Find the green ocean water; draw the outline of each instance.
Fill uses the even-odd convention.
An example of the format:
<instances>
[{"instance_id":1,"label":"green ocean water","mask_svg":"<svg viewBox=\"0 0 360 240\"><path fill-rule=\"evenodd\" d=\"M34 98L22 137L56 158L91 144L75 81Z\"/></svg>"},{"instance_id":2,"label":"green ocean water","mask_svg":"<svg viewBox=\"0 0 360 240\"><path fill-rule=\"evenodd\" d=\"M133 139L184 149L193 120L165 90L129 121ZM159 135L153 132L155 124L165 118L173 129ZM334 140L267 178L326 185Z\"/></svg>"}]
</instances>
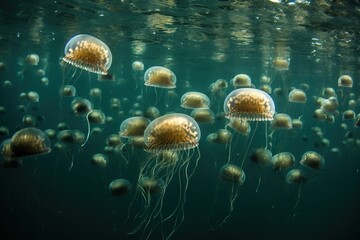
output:
<instances>
[{"instance_id":1,"label":"green ocean water","mask_svg":"<svg viewBox=\"0 0 360 240\"><path fill-rule=\"evenodd\" d=\"M358 1L159 1L18 1L2 3L0 11L0 138L1 144L0 191L0 239L358 239L360 235L358 227L360 209L359 204L360 131L356 124L360 107L359 88L360 66L360 5ZM181 108L181 96L190 91L200 92L208 96L214 117L211 123L198 123L199 143L191 142L189 149L173 150L175 145L168 146L171 162L162 162L162 150L155 154L144 151L144 141L137 146L134 139L121 139L124 145L109 148L109 135L119 137L120 125L130 117L139 116L151 117L147 111L151 107L157 107L160 116L175 113L186 114L191 121L192 109ZM224 100L234 89L234 76L246 73L251 79L251 88L267 90L275 106L275 114L283 113L302 122L302 128L279 129L274 127L274 121L249 121L250 131L247 136L233 130L224 114ZM112 56L111 66L108 70L111 78L101 80L102 76L64 62L64 48L73 37L80 34L88 34L100 40L108 46ZM5 142L19 131L31 127L47 133L51 128L56 134L49 141L50 153L10 158L4 151ZM176 75L176 88L170 89L153 87L144 85L144 72L155 65L169 68ZM272 155L287 152L294 156L294 165L278 170L270 160L265 165L250 159L258 148L270 150ZM77 116L71 102L79 97L89 100L92 109L101 111L106 117L102 123L87 122L87 115ZM239 166L245 175L243 184L221 174L221 168L227 163ZM299 163L306 151L316 151L324 160L319 170ZM130 191L120 196L113 196L108 189L114 179L127 179L131 185ZM140 187L141 179L151 175L158 177L160 190L150 193ZM296 103L289 101L288 94L295 89L302 89L307 96L306 102ZM226 128L232 135L228 142L210 141L211 136ZM288 172L298 168L305 178L299 183L290 182ZM77 93L71 97L58 94L64 85L73 85ZM94 163L92 159L99 152L107 157L106 168ZM64 128L80 133L79 142L64 137ZM339 86L338 79L344 75L350 76L353 82L352 87ZM137 61L143 63L144 70L135 71L132 64ZM28 59L30 54L36 54L40 60L35 65ZM37 102L32 102L29 92L36 92L40 98ZM220 89L218 85L219 79L228 86ZM283 69L278 66L279 60L286 65ZM9 166L7 161L15 161L16 165ZM91 94L94 90L101 91L100 95Z\"/></svg>"}]
</instances>

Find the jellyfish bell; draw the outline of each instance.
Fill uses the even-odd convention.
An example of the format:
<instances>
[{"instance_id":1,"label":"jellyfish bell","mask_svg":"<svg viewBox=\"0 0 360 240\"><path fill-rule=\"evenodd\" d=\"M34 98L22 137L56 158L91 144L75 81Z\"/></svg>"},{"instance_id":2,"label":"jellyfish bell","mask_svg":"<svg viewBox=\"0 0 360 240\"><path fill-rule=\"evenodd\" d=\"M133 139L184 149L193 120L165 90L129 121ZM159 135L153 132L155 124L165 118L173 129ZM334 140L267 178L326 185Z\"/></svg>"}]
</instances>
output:
<instances>
[{"instance_id":1,"label":"jellyfish bell","mask_svg":"<svg viewBox=\"0 0 360 240\"><path fill-rule=\"evenodd\" d=\"M243 119L233 118L231 118L228 125L237 132L245 136L248 136L251 130L251 127L248 121Z\"/></svg>"},{"instance_id":2,"label":"jellyfish bell","mask_svg":"<svg viewBox=\"0 0 360 240\"><path fill-rule=\"evenodd\" d=\"M292 119L292 128L295 129L302 129L303 127L303 123L301 119L300 118L298 119Z\"/></svg>"},{"instance_id":3,"label":"jellyfish bell","mask_svg":"<svg viewBox=\"0 0 360 240\"><path fill-rule=\"evenodd\" d=\"M280 171L281 171L290 167L294 165L295 161L295 158L293 154L289 152L280 152L272 157L271 161L272 167L273 165L273 170Z\"/></svg>"},{"instance_id":4,"label":"jellyfish bell","mask_svg":"<svg viewBox=\"0 0 360 240\"><path fill-rule=\"evenodd\" d=\"M155 177L150 177L144 176L139 179L138 184L141 190L149 194L157 194L163 191L164 186L164 182L162 179Z\"/></svg>"},{"instance_id":5,"label":"jellyfish bell","mask_svg":"<svg viewBox=\"0 0 360 240\"><path fill-rule=\"evenodd\" d=\"M90 89L90 96L93 97L100 98L102 94L102 90L99 88L94 88Z\"/></svg>"},{"instance_id":6,"label":"jellyfish bell","mask_svg":"<svg viewBox=\"0 0 360 240\"><path fill-rule=\"evenodd\" d=\"M105 168L107 166L108 162L108 158L105 154L99 153L95 154L91 157L91 163L96 166L103 168Z\"/></svg>"},{"instance_id":7,"label":"jellyfish bell","mask_svg":"<svg viewBox=\"0 0 360 240\"><path fill-rule=\"evenodd\" d=\"M59 94L60 96L67 97L74 97L76 94L76 88L72 85L65 85L61 87L60 86Z\"/></svg>"},{"instance_id":8,"label":"jellyfish bell","mask_svg":"<svg viewBox=\"0 0 360 240\"><path fill-rule=\"evenodd\" d=\"M214 123L214 121L215 117L213 111L209 109L204 108L198 108L200 109L195 109L191 112L190 116L194 118L196 122L200 123L204 123L209 124Z\"/></svg>"},{"instance_id":9,"label":"jellyfish bell","mask_svg":"<svg viewBox=\"0 0 360 240\"><path fill-rule=\"evenodd\" d=\"M291 129L292 127L292 120L290 116L288 114L284 113L277 113L279 114L275 114L273 119L271 123L272 128L275 129Z\"/></svg>"},{"instance_id":10,"label":"jellyfish bell","mask_svg":"<svg viewBox=\"0 0 360 240\"><path fill-rule=\"evenodd\" d=\"M105 115L101 110L95 109L93 110L91 110L87 115L88 120L90 123L101 124L105 124Z\"/></svg>"},{"instance_id":11,"label":"jellyfish bell","mask_svg":"<svg viewBox=\"0 0 360 240\"><path fill-rule=\"evenodd\" d=\"M150 122L150 120L144 117L140 116L134 116L136 117L131 117L126 119L121 123L120 128L120 136L124 138L127 138L136 136L140 136L144 135L144 132Z\"/></svg>"},{"instance_id":12,"label":"jellyfish bell","mask_svg":"<svg viewBox=\"0 0 360 240\"><path fill-rule=\"evenodd\" d=\"M126 179L114 179L109 185L109 191L112 196L121 196L129 193L132 189L132 184Z\"/></svg>"},{"instance_id":13,"label":"jellyfish bell","mask_svg":"<svg viewBox=\"0 0 360 240\"><path fill-rule=\"evenodd\" d=\"M306 175L303 170L299 169L291 169L286 175L286 183L293 184L302 184L306 182Z\"/></svg>"},{"instance_id":14,"label":"jellyfish bell","mask_svg":"<svg viewBox=\"0 0 360 240\"><path fill-rule=\"evenodd\" d=\"M232 79L231 79L230 83L232 84L235 89L243 87L251 87L252 85L251 78L246 74L238 74Z\"/></svg>"},{"instance_id":15,"label":"jellyfish bell","mask_svg":"<svg viewBox=\"0 0 360 240\"><path fill-rule=\"evenodd\" d=\"M14 154L11 148L11 139L7 139L3 141L2 141L0 145L0 155L2 159L2 160L0 163L1 166L5 168L18 168L21 166L22 162L22 158L14 158L13 156Z\"/></svg>"},{"instance_id":16,"label":"jellyfish bell","mask_svg":"<svg viewBox=\"0 0 360 240\"><path fill-rule=\"evenodd\" d=\"M92 111L92 106L91 102L87 99L80 97L78 97L71 102L71 106L72 110L76 117L77 116L82 117L87 116L88 113Z\"/></svg>"},{"instance_id":17,"label":"jellyfish bell","mask_svg":"<svg viewBox=\"0 0 360 240\"><path fill-rule=\"evenodd\" d=\"M226 181L237 184L241 185L245 182L246 178L244 171L239 167L233 164L226 164L222 166L219 172L219 174L220 178Z\"/></svg>"},{"instance_id":18,"label":"jellyfish bell","mask_svg":"<svg viewBox=\"0 0 360 240\"><path fill-rule=\"evenodd\" d=\"M356 113L352 110L347 110L343 112L342 119L345 120L354 120L356 116Z\"/></svg>"},{"instance_id":19,"label":"jellyfish bell","mask_svg":"<svg viewBox=\"0 0 360 240\"><path fill-rule=\"evenodd\" d=\"M339 87L352 88L353 86L353 80L351 76L347 75L343 75L339 77L338 81L338 85Z\"/></svg>"},{"instance_id":20,"label":"jellyfish bell","mask_svg":"<svg viewBox=\"0 0 360 240\"><path fill-rule=\"evenodd\" d=\"M111 52L109 48L105 43L98 39L92 36L85 34L81 34L75 36L69 40L65 47L64 51L65 55L62 59L64 62L71 65L84 70L98 74L106 75L107 74L112 62L112 56Z\"/></svg>"},{"instance_id":21,"label":"jellyfish bell","mask_svg":"<svg viewBox=\"0 0 360 240\"><path fill-rule=\"evenodd\" d=\"M276 57L273 61L272 63L273 67L276 71L282 72L283 71L287 71L289 68L290 63L289 59L286 59L282 57Z\"/></svg>"},{"instance_id":22,"label":"jellyfish bell","mask_svg":"<svg viewBox=\"0 0 360 240\"><path fill-rule=\"evenodd\" d=\"M30 54L26 56L26 62L27 64L37 66L39 63L39 56L37 54L33 53L34 54Z\"/></svg>"},{"instance_id":23,"label":"jellyfish bell","mask_svg":"<svg viewBox=\"0 0 360 240\"><path fill-rule=\"evenodd\" d=\"M257 148L251 153L250 158L254 163L257 163L263 165L267 165L271 163L272 155L271 151L265 148Z\"/></svg>"},{"instance_id":24,"label":"jellyfish bell","mask_svg":"<svg viewBox=\"0 0 360 240\"><path fill-rule=\"evenodd\" d=\"M307 102L307 98L306 94L303 90L299 89L294 89L289 93L288 98L289 102L300 103L305 103Z\"/></svg>"},{"instance_id":25,"label":"jellyfish bell","mask_svg":"<svg viewBox=\"0 0 360 240\"><path fill-rule=\"evenodd\" d=\"M13 153L12 156L14 158L22 158L30 156L34 156L46 154L50 152L51 150L50 144L50 140L46 134L46 133L39 129L31 127L25 128L18 131L12 136L10 146Z\"/></svg>"},{"instance_id":26,"label":"jellyfish bell","mask_svg":"<svg viewBox=\"0 0 360 240\"><path fill-rule=\"evenodd\" d=\"M198 142L200 138L201 134L200 129L198 125L194 119L187 115L177 113L173 113L162 116L152 121L146 128L144 133L145 143L147 147L146 150L150 152L155 152L172 149L173 150L184 150L194 148L198 146Z\"/></svg>"},{"instance_id":27,"label":"jellyfish bell","mask_svg":"<svg viewBox=\"0 0 360 240\"><path fill-rule=\"evenodd\" d=\"M39 95L38 93L34 91L31 91L26 94L26 99L31 103L35 103L39 102Z\"/></svg>"},{"instance_id":28,"label":"jellyfish bell","mask_svg":"<svg viewBox=\"0 0 360 240\"><path fill-rule=\"evenodd\" d=\"M264 91L252 88L241 88L232 91L226 98L224 104L224 111L227 118L240 118L245 119L251 121L266 121L273 120L273 116L275 113L275 105L271 97Z\"/></svg>"},{"instance_id":29,"label":"jellyfish bell","mask_svg":"<svg viewBox=\"0 0 360 240\"><path fill-rule=\"evenodd\" d=\"M188 92L184 94L181 98L181 107L189 109L196 109L209 108L210 104L210 100L205 94L198 92L191 91L193 92Z\"/></svg>"},{"instance_id":30,"label":"jellyfish bell","mask_svg":"<svg viewBox=\"0 0 360 240\"><path fill-rule=\"evenodd\" d=\"M309 168L321 171L323 168L325 164L325 161L323 157L318 153L314 151L306 151L302 156L300 162L300 164Z\"/></svg>"},{"instance_id":31,"label":"jellyfish bell","mask_svg":"<svg viewBox=\"0 0 360 240\"><path fill-rule=\"evenodd\" d=\"M145 86L148 86L161 88L165 88L169 89L176 88L176 80L177 80L175 75L170 69L160 66L153 66L146 70L145 74L144 75L144 82Z\"/></svg>"},{"instance_id":32,"label":"jellyfish bell","mask_svg":"<svg viewBox=\"0 0 360 240\"><path fill-rule=\"evenodd\" d=\"M153 120L159 117L160 116L160 112L159 109L153 106L148 107L145 111L145 117L151 120Z\"/></svg>"}]
</instances>

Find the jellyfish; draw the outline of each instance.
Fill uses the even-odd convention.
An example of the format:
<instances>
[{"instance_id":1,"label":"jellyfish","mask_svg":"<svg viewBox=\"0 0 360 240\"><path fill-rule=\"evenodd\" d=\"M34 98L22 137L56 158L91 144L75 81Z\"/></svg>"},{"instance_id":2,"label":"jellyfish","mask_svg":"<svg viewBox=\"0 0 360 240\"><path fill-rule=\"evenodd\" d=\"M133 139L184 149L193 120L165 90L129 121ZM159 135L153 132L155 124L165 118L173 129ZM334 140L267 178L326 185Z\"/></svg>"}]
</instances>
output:
<instances>
[{"instance_id":1,"label":"jellyfish","mask_svg":"<svg viewBox=\"0 0 360 240\"><path fill-rule=\"evenodd\" d=\"M246 74L238 74L232 79L231 79L230 83L233 85L234 89L245 87L251 87L252 85L251 78Z\"/></svg>"},{"instance_id":2,"label":"jellyfish","mask_svg":"<svg viewBox=\"0 0 360 240\"><path fill-rule=\"evenodd\" d=\"M272 62L272 66L274 70L274 71L271 77L271 84L275 79L278 72L281 76L283 83L283 88L286 96L288 91L287 83L285 77L285 72L288 71L290 64L290 58L280 57L276 57Z\"/></svg>"},{"instance_id":3,"label":"jellyfish","mask_svg":"<svg viewBox=\"0 0 360 240\"><path fill-rule=\"evenodd\" d=\"M356 113L352 110L347 110L343 112L342 119L345 120L354 120L356 116Z\"/></svg>"},{"instance_id":4,"label":"jellyfish","mask_svg":"<svg viewBox=\"0 0 360 240\"><path fill-rule=\"evenodd\" d=\"M146 128L144 133L145 151L149 154L147 159L141 164L138 182L145 177L154 177L163 180L163 194L157 199L152 209L147 212L139 221L138 226L130 233L133 234L140 230L142 230L144 236L149 237L153 231L153 227L167 223L170 224L170 232L166 234L169 239L181 224L184 218L184 208L189 180L192 176L197 166L200 155L198 146L201 135L200 129L196 121L186 114L172 113L160 117L152 121ZM174 207L168 215L164 213L162 207L166 190L172 180L177 181L179 187L178 191L179 195ZM148 195L143 195L145 202L149 203ZM197 157L195 161L190 161L197 151Z\"/></svg>"},{"instance_id":5,"label":"jellyfish","mask_svg":"<svg viewBox=\"0 0 360 240\"><path fill-rule=\"evenodd\" d=\"M289 93L288 97L288 101L290 102L299 103L305 103L307 102L307 98L306 94L303 90L299 89L294 89Z\"/></svg>"},{"instance_id":6,"label":"jellyfish","mask_svg":"<svg viewBox=\"0 0 360 240\"><path fill-rule=\"evenodd\" d=\"M59 95L63 97L74 97L76 94L76 88L72 85L65 85L61 87L59 91Z\"/></svg>"},{"instance_id":7,"label":"jellyfish","mask_svg":"<svg viewBox=\"0 0 360 240\"><path fill-rule=\"evenodd\" d=\"M71 102L71 107L75 116L83 117L87 116L88 113L92 111L92 106L91 102L87 99L80 97L78 97Z\"/></svg>"},{"instance_id":8,"label":"jellyfish","mask_svg":"<svg viewBox=\"0 0 360 240\"><path fill-rule=\"evenodd\" d=\"M286 175L285 179L286 183L290 184L294 184L299 185L297 193L297 197L296 202L293 207L293 211L292 218L294 218L295 217L297 208L300 202L302 185L308 180L304 171L300 169L291 169Z\"/></svg>"},{"instance_id":9,"label":"jellyfish","mask_svg":"<svg viewBox=\"0 0 360 240\"><path fill-rule=\"evenodd\" d=\"M128 194L132 189L132 184L126 179L114 179L109 185L109 191L112 196L122 196Z\"/></svg>"},{"instance_id":10,"label":"jellyfish","mask_svg":"<svg viewBox=\"0 0 360 240\"><path fill-rule=\"evenodd\" d=\"M343 75L339 77L338 82L338 86L341 87L348 88L352 88L353 86L353 80L351 76L347 75Z\"/></svg>"},{"instance_id":11,"label":"jellyfish","mask_svg":"<svg viewBox=\"0 0 360 240\"><path fill-rule=\"evenodd\" d=\"M26 60L26 62L27 64L37 66L39 63L39 56L36 54L35 53L27 55Z\"/></svg>"},{"instance_id":12,"label":"jellyfish","mask_svg":"<svg viewBox=\"0 0 360 240\"><path fill-rule=\"evenodd\" d=\"M210 104L210 100L205 94L198 92L186 92L181 98L181 107L189 109L204 109L209 108Z\"/></svg>"},{"instance_id":13,"label":"jellyfish","mask_svg":"<svg viewBox=\"0 0 360 240\"><path fill-rule=\"evenodd\" d=\"M151 120L153 120L159 117L160 116L160 112L159 109L153 106L148 107L145 111L145 117Z\"/></svg>"},{"instance_id":14,"label":"jellyfish","mask_svg":"<svg viewBox=\"0 0 360 240\"><path fill-rule=\"evenodd\" d=\"M190 115L199 123L211 124L214 123L215 116L213 111L209 109L194 109L191 113Z\"/></svg>"},{"instance_id":15,"label":"jellyfish","mask_svg":"<svg viewBox=\"0 0 360 240\"><path fill-rule=\"evenodd\" d=\"M233 164L229 164L229 163L222 166L219 171L219 178L227 182L231 183L231 187L229 199L230 203L229 211L228 213L222 220L219 224L218 227L220 227L228 221L234 209L234 203L238 195L239 187L240 186L244 184L246 177L245 173L244 172L239 166Z\"/></svg>"},{"instance_id":16,"label":"jellyfish","mask_svg":"<svg viewBox=\"0 0 360 240\"><path fill-rule=\"evenodd\" d=\"M245 120L250 121L256 121L256 126L253 134L249 142L244 155L241 167L242 168L245 161L246 156L257 128L259 121L272 121L275 113L275 105L271 97L265 92L261 90L250 88L238 88L240 89L233 90L226 98L224 102L224 108L225 116L231 120L232 118ZM265 130L266 144L266 148L268 144L267 139L267 127Z\"/></svg>"},{"instance_id":17,"label":"jellyfish","mask_svg":"<svg viewBox=\"0 0 360 240\"><path fill-rule=\"evenodd\" d=\"M150 87L155 87L156 99L155 105L158 105L157 104L160 99L162 92L162 90L160 95L159 97L157 94L156 88L160 88L161 90L165 89L172 89L176 88L176 81L177 79L175 74L169 69L165 67L159 66L153 66L146 70L144 74L144 85Z\"/></svg>"},{"instance_id":18,"label":"jellyfish","mask_svg":"<svg viewBox=\"0 0 360 240\"><path fill-rule=\"evenodd\" d=\"M269 150L265 148L258 148L254 150L253 151L250 155L250 160L255 163L262 166L267 166L271 164L272 154L273 153ZM257 194L262 180L262 176L260 174L258 181L258 182L255 193L256 192Z\"/></svg>"},{"instance_id":19,"label":"jellyfish","mask_svg":"<svg viewBox=\"0 0 360 240\"><path fill-rule=\"evenodd\" d=\"M0 163L1 166L5 168L19 168L22 164L22 158L13 158L14 154L11 148L11 139L7 139L3 141L2 141L0 145L0 156L2 157L2 161Z\"/></svg>"},{"instance_id":20,"label":"jellyfish","mask_svg":"<svg viewBox=\"0 0 360 240\"><path fill-rule=\"evenodd\" d=\"M273 119L271 123L272 128L275 129L291 129L292 127L292 121L291 117L287 114L283 113L277 113L279 114L275 114Z\"/></svg>"},{"instance_id":21,"label":"jellyfish","mask_svg":"<svg viewBox=\"0 0 360 240\"><path fill-rule=\"evenodd\" d=\"M311 169L319 170L320 171L324 168L325 162L324 158L318 153L314 151L308 151L304 153L301 158L300 163L303 166L305 166Z\"/></svg>"},{"instance_id":22,"label":"jellyfish","mask_svg":"<svg viewBox=\"0 0 360 240\"><path fill-rule=\"evenodd\" d=\"M139 87L143 77L144 65L141 61L134 61L132 64L132 75L135 80L136 84L136 88L138 88ZM142 95L142 92L141 93Z\"/></svg>"},{"instance_id":23,"label":"jellyfish","mask_svg":"<svg viewBox=\"0 0 360 240\"><path fill-rule=\"evenodd\" d=\"M96 166L103 168L105 168L107 166L108 162L108 158L105 154L99 153L95 154L91 157L91 163Z\"/></svg>"},{"instance_id":24,"label":"jellyfish","mask_svg":"<svg viewBox=\"0 0 360 240\"><path fill-rule=\"evenodd\" d=\"M64 62L70 65L93 73L105 75L107 74L112 62L112 56L111 52L109 48L105 43L98 39L92 36L84 34L80 34L75 36L69 40L64 49L65 55L62 59Z\"/></svg>"},{"instance_id":25,"label":"jellyfish","mask_svg":"<svg viewBox=\"0 0 360 240\"><path fill-rule=\"evenodd\" d=\"M295 161L295 158L293 154L289 152L280 152L272 157L271 159L271 163L273 167L273 170L277 171L281 171L290 167L294 165Z\"/></svg>"},{"instance_id":26,"label":"jellyfish","mask_svg":"<svg viewBox=\"0 0 360 240\"><path fill-rule=\"evenodd\" d=\"M23 158L33 156L43 155L49 153L51 150L51 146L50 140L46 134L46 133L39 129L31 127L25 128L18 131L13 135L11 139L10 146L12 154L11 153L11 158Z\"/></svg>"},{"instance_id":27,"label":"jellyfish","mask_svg":"<svg viewBox=\"0 0 360 240\"><path fill-rule=\"evenodd\" d=\"M120 136L124 138L129 138L137 136L143 136L144 134L145 129L146 129L150 122L150 120L144 117L140 116L134 116L136 117L131 117L126 119L121 123L120 128Z\"/></svg>"}]
</instances>

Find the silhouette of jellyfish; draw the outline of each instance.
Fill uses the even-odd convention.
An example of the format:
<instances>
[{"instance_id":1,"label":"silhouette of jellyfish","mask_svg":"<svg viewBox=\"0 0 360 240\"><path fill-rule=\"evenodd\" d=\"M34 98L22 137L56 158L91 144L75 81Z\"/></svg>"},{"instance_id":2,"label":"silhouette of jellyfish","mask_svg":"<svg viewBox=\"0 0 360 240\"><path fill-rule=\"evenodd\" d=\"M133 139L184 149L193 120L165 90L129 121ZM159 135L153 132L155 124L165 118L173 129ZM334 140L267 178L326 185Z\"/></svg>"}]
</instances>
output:
<instances>
[{"instance_id":1,"label":"silhouette of jellyfish","mask_svg":"<svg viewBox=\"0 0 360 240\"><path fill-rule=\"evenodd\" d=\"M76 94L76 88L72 85L65 85L61 87L59 91L59 95L61 96L68 97L74 97Z\"/></svg>"},{"instance_id":2,"label":"silhouette of jellyfish","mask_svg":"<svg viewBox=\"0 0 360 240\"><path fill-rule=\"evenodd\" d=\"M11 139L5 139L0 145L0 154L2 158L2 160L0 163L1 166L5 168L18 168L20 167L22 163L22 159L20 158L14 158L13 155L14 155L12 150L11 147Z\"/></svg>"},{"instance_id":3,"label":"silhouette of jellyfish","mask_svg":"<svg viewBox=\"0 0 360 240\"><path fill-rule=\"evenodd\" d=\"M295 217L297 208L300 202L301 192L302 185L307 181L307 178L303 170L299 169L291 169L286 175L285 179L286 183L291 184L299 184L299 187L297 193L297 198L296 202L293 207L293 211L292 218L294 218Z\"/></svg>"},{"instance_id":4,"label":"silhouette of jellyfish","mask_svg":"<svg viewBox=\"0 0 360 240\"><path fill-rule=\"evenodd\" d=\"M303 90L299 89L294 89L289 93L288 98L289 102L300 103L305 103L307 102L307 98L306 94Z\"/></svg>"},{"instance_id":5,"label":"silhouette of jellyfish","mask_svg":"<svg viewBox=\"0 0 360 240\"><path fill-rule=\"evenodd\" d=\"M273 153L269 150L265 148L257 148L252 152L250 156L250 160L255 163L262 166L267 166L271 164L272 154ZM262 177L260 176L258 180L258 184L256 190L256 192L257 194L261 183Z\"/></svg>"},{"instance_id":6,"label":"silhouette of jellyfish","mask_svg":"<svg viewBox=\"0 0 360 240\"><path fill-rule=\"evenodd\" d=\"M121 123L120 128L120 136L124 138L129 138L137 136L143 136L146 128L149 125L150 121L150 120L144 117L140 116L135 116L137 117L131 117L126 119Z\"/></svg>"},{"instance_id":7,"label":"silhouette of jellyfish","mask_svg":"<svg viewBox=\"0 0 360 240\"><path fill-rule=\"evenodd\" d=\"M132 189L132 184L126 179L114 179L109 185L109 191L112 196L121 196L129 193Z\"/></svg>"},{"instance_id":8,"label":"silhouette of jellyfish","mask_svg":"<svg viewBox=\"0 0 360 240\"><path fill-rule=\"evenodd\" d=\"M198 109L209 108L210 104L210 100L205 94L198 92L186 92L181 98L181 107L189 109Z\"/></svg>"},{"instance_id":9,"label":"silhouette of jellyfish","mask_svg":"<svg viewBox=\"0 0 360 240\"><path fill-rule=\"evenodd\" d=\"M146 70L144 74L144 84L145 86L154 87L155 89L156 97L156 101L155 106L159 100L161 96L160 94L159 98L157 95L156 88L167 89L171 89L176 88L176 75L169 69L164 67L158 66L153 66Z\"/></svg>"},{"instance_id":10,"label":"silhouette of jellyfish","mask_svg":"<svg viewBox=\"0 0 360 240\"><path fill-rule=\"evenodd\" d=\"M46 134L42 130L32 127L28 127L30 128L25 128L18 131L12 136L10 145L12 152L12 158L22 158L30 156L35 156L45 154L50 152L51 150L50 144L50 140Z\"/></svg>"},{"instance_id":11,"label":"silhouette of jellyfish","mask_svg":"<svg viewBox=\"0 0 360 240\"><path fill-rule=\"evenodd\" d=\"M280 73L283 83L283 88L286 95L287 95L288 89L287 84L285 78L285 73L289 68L290 63L290 59L288 59L281 57L277 57L273 60L272 65L274 70L275 70L271 77L271 83L275 80L276 74L276 73Z\"/></svg>"},{"instance_id":12,"label":"silhouette of jellyfish","mask_svg":"<svg viewBox=\"0 0 360 240\"><path fill-rule=\"evenodd\" d=\"M272 128L275 129L291 129L292 127L292 121L291 117L287 114L283 113L277 113L279 114L275 114L274 117L273 121L271 123Z\"/></svg>"},{"instance_id":13,"label":"silhouette of jellyfish","mask_svg":"<svg viewBox=\"0 0 360 240\"><path fill-rule=\"evenodd\" d=\"M191 117L193 117L195 121L197 121L199 123L203 123L210 124L214 123L215 116L214 115L213 111L212 111L209 109L194 109L191 113Z\"/></svg>"},{"instance_id":14,"label":"silhouette of jellyfish","mask_svg":"<svg viewBox=\"0 0 360 240\"><path fill-rule=\"evenodd\" d=\"M343 75L339 77L338 81L338 85L339 87L352 88L353 86L353 81L351 76L347 75Z\"/></svg>"},{"instance_id":15,"label":"silhouette of jellyfish","mask_svg":"<svg viewBox=\"0 0 360 240\"><path fill-rule=\"evenodd\" d=\"M245 87L251 87L252 85L251 78L246 74L237 74L232 80L231 78L230 84L233 85L234 89Z\"/></svg>"},{"instance_id":16,"label":"silhouette of jellyfish","mask_svg":"<svg viewBox=\"0 0 360 240\"><path fill-rule=\"evenodd\" d=\"M321 171L323 168L325 164L325 161L323 157L318 153L314 151L308 151L304 153L301 158L300 163L302 165L310 168L313 169Z\"/></svg>"},{"instance_id":17,"label":"silhouette of jellyfish","mask_svg":"<svg viewBox=\"0 0 360 240\"><path fill-rule=\"evenodd\" d=\"M294 165L295 161L295 158L293 154L289 152L280 152L272 157L271 159L271 163L273 167L273 170L277 171L281 171L290 167Z\"/></svg>"},{"instance_id":18,"label":"silhouette of jellyfish","mask_svg":"<svg viewBox=\"0 0 360 240\"><path fill-rule=\"evenodd\" d=\"M105 43L98 39L92 36L84 34L77 35L69 40L64 49L65 55L62 60L66 63L76 67L93 73L105 75L107 74L112 62L112 56L111 52L109 48Z\"/></svg>"},{"instance_id":19,"label":"silhouette of jellyfish","mask_svg":"<svg viewBox=\"0 0 360 240\"><path fill-rule=\"evenodd\" d=\"M221 179L232 184L230 196L230 208L228 213L220 223L217 227L220 227L228 221L234 208L234 203L238 195L239 186L243 185L245 181L246 177L244 172L239 166L232 164L228 164L230 163L224 165L220 168L219 175Z\"/></svg>"},{"instance_id":20,"label":"silhouette of jellyfish","mask_svg":"<svg viewBox=\"0 0 360 240\"><path fill-rule=\"evenodd\" d=\"M140 224L129 234L133 234L142 229L142 233L146 240L158 226L163 229L168 229L172 230L165 235L170 238L179 227L183 221L184 217L184 207L189 180L193 174L197 166L200 155L198 144L201 134L200 129L196 121L189 116L184 114L174 113L162 116L152 121L146 128L144 133L145 151L149 152L149 156L142 164L140 168L139 180L149 176L164 180L163 188L163 192L156 201L152 209L147 211L150 214L146 214L140 219L139 217ZM172 211L166 216L162 209L164 201L166 189L173 179L178 180L179 190L178 200ZM198 156L195 162L190 161L197 149ZM149 204L150 199L148 199L149 195L146 195L145 203ZM170 224L169 228L161 227L165 224ZM174 179L175 173L178 177Z\"/></svg>"},{"instance_id":21,"label":"silhouette of jellyfish","mask_svg":"<svg viewBox=\"0 0 360 240\"><path fill-rule=\"evenodd\" d=\"M92 111L92 105L90 101L86 99L81 97L78 97L71 102L71 107L73 111L73 113L77 116L82 117L87 116L88 113Z\"/></svg>"},{"instance_id":22,"label":"silhouette of jellyfish","mask_svg":"<svg viewBox=\"0 0 360 240\"><path fill-rule=\"evenodd\" d=\"M108 162L108 158L105 154L99 153L95 154L91 157L91 163L96 166L103 168L105 168L107 166Z\"/></svg>"}]
</instances>

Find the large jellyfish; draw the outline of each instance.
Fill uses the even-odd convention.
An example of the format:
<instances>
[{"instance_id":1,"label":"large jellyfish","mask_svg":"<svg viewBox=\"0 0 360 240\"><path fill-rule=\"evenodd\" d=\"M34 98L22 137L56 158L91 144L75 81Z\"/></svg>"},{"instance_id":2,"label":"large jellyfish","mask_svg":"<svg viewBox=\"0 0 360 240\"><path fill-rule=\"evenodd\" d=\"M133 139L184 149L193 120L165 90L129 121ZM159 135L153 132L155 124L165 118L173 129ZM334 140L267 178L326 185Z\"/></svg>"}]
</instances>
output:
<instances>
[{"instance_id":1,"label":"large jellyfish","mask_svg":"<svg viewBox=\"0 0 360 240\"><path fill-rule=\"evenodd\" d=\"M146 128L144 133L145 149L150 154L141 166L138 180L140 187L145 178L157 179L162 182L162 192L156 200L156 203L152 204L152 209L147 209L141 218L136 218L138 223L132 233L142 230L143 237L147 239L152 234L156 227L160 227L163 238L169 239L179 227L183 221L184 217L184 207L189 180L195 171L200 155L198 144L201 135L199 126L194 119L187 115L183 114L174 113L162 116L152 121ZM172 181L178 179L178 200L176 203L170 202L166 202L166 191ZM142 194L145 204L145 208L149 207L150 194ZM171 212L165 212L162 210L164 205L169 205ZM195 161L190 161L194 155L198 155ZM170 232L165 233L165 229L170 229ZM167 227L163 227L166 223Z\"/></svg>"}]
</instances>

